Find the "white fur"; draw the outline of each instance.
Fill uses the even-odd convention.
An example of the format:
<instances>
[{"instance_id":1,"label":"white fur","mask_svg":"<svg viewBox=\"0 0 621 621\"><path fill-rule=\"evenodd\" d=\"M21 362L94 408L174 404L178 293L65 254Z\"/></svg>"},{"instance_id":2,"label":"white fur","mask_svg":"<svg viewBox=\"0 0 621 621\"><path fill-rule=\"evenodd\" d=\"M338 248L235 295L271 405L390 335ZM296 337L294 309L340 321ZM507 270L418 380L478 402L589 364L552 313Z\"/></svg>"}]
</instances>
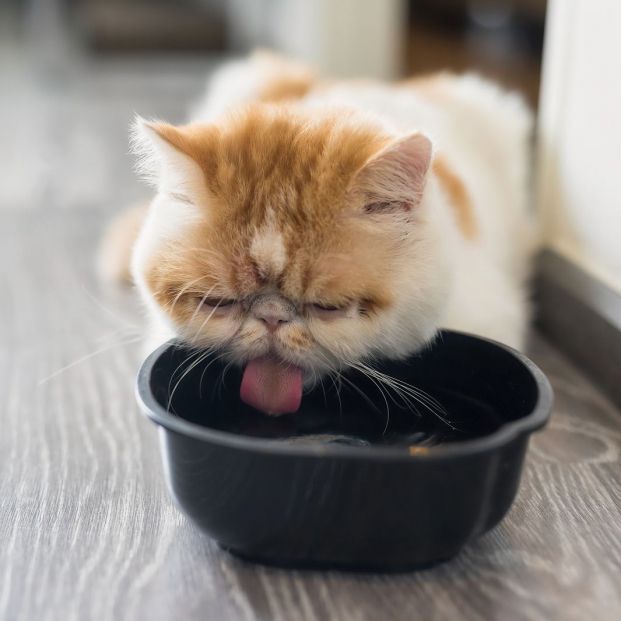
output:
<instances>
[{"instance_id":1,"label":"white fur","mask_svg":"<svg viewBox=\"0 0 621 621\"><path fill-rule=\"evenodd\" d=\"M258 50L249 57L224 64L210 77L205 94L191 107L190 114L191 121L212 122L216 121L233 107L245 104L258 99L266 84L276 77L281 78L290 75L294 77L304 76L311 78L313 73L309 68L299 63L289 60L285 60L269 52Z\"/></svg>"},{"instance_id":2,"label":"white fur","mask_svg":"<svg viewBox=\"0 0 621 621\"><path fill-rule=\"evenodd\" d=\"M441 153L464 182L474 207L478 232L475 241L465 240L457 231L457 223L450 213L444 220L448 227L445 234L452 241L447 245L451 285L442 325L447 327L481 334L519 348L523 346L529 315L526 286L530 260L535 246L535 235L528 203L528 156L532 117L519 96L504 92L493 84L473 75L446 78L443 96L428 100L411 89L401 87L367 86L340 84L307 100L306 106L322 108L328 105L339 105L375 113L385 126L400 134L419 131L431 138L435 153ZM436 207L450 212L452 208L446 201L438 201Z\"/></svg>"},{"instance_id":3,"label":"white fur","mask_svg":"<svg viewBox=\"0 0 621 621\"><path fill-rule=\"evenodd\" d=\"M131 132L131 145L133 153L137 156L136 170L138 174L162 193L176 192L199 199L205 199L205 192L204 175L199 165L191 158L177 149L161 137L153 128L157 121L148 121L136 115Z\"/></svg>"},{"instance_id":4,"label":"white fur","mask_svg":"<svg viewBox=\"0 0 621 621\"><path fill-rule=\"evenodd\" d=\"M272 224L268 224L256 233L251 243L250 250L250 254L257 264L266 268L272 275L279 276L284 271L287 261L287 257L286 250L282 235Z\"/></svg>"},{"instance_id":5,"label":"white fur","mask_svg":"<svg viewBox=\"0 0 621 621\"><path fill-rule=\"evenodd\" d=\"M353 360L376 354L403 358L433 335L439 324L490 337L521 348L529 316L525 281L534 244L534 238L527 203L528 142L532 119L520 99L475 76L447 78L442 98L431 101L406 88L340 84L320 91L299 104L311 116L338 106L359 111L353 116L365 124L369 119L400 137L419 132L431 140L434 153L440 153L464 182L475 210L477 239L467 240L459 231L453 211L437 180L430 171L417 213L422 233L403 254L392 285L399 293L392 308L383 312L381 329L349 325L345 321L323 326L314 336L338 357ZM191 206L172 206L166 192L172 178L168 172L158 184L159 193L136 246L133 263L134 278L159 326L161 338L174 330L150 296L141 275L153 247L176 235L192 222ZM201 119L215 120L226 108L251 100L265 74L257 70L257 58L244 63L237 62L218 73L196 116ZM279 232L270 228L258 231L251 247L255 257L281 272L287 259ZM172 170L182 170L179 152L174 152L142 124L139 132L141 148L150 154L148 161L171 166Z\"/></svg>"},{"instance_id":6,"label":"white fur","mask_svg":"<svg viewBox=\"0 0 621 621\"><path fill-rule=\"evenodd\" d=\"M184 229L191 228L196 218L196 206L171 201L167 195L158 194L151 203L149 213L136 242L133 250L131 270L134 282L145 304L148 315L149 327L147 340L144 346L146 354L175 335L177 331L167 316L157 303L148 287L144 277L145 267L154 253L154 249L172 239L177 239Z\"/></svg>"}]
</instances>

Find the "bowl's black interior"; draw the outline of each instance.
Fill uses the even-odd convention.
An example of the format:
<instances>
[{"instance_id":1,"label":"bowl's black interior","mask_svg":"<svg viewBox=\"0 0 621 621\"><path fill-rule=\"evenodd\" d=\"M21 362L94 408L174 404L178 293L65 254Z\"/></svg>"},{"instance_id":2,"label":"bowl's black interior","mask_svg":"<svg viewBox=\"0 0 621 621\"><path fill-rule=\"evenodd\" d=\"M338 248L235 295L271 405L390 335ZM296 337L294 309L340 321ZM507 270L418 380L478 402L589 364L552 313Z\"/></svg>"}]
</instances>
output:
<instances>
[{"instance_id":1,"label":"bowl's black interior","mask_svg":"<svg viewBox=\"0 0 621 621\"><path fill-rule=\"evenodd\" d=\"M504 424L527 416L534 411L539 395L539 385L525 358L493 342L463 334L445 331L426 349L404 362L375 363L372 368L411 387L398 391L384 382L355 370L346 371L340 378L328 378L304 395L301 408L296 414L277 417L266 416L239 401L241 370L178 345L166 349L155 362L150 378L150 388L157 402L174 415L199 425L236 434L301 443L319 442L363 446L371 444L432 446L442 443L452 443L492 434Z\"/></svg>"}]
</instances>

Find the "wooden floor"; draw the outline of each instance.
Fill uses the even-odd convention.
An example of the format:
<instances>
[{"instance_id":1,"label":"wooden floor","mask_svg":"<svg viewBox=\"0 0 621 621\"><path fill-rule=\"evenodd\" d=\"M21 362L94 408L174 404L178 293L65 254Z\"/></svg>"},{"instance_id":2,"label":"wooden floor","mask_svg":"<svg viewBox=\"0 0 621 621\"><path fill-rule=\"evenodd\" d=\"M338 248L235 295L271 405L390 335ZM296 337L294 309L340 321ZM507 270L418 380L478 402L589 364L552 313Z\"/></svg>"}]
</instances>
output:
<instances>
[{"instance_id":1,"label":"wooden floor","mask_svg":"<svg viewBox=\"0 0 621 621\"><path fill-rule=\"evenodd\" d=\"M139 415L133 397L134 377L139 360L138 334L143 320L132 296L101 290L93 276L93 251L102 227L114 207L141 193L130 177L124 130L133 109L179 118L179 101L196 89L180 74L161 68L133 80L128 70L110 66L57 90L37 121L45 136L35 135L38 168L28 168L1 148L4 174L0 193L0 619L8 621L231 620L386 620L397 619L604 620L621 619L621 414L542 337L534 337L531 354L549 376L558 396L551 425L533 440L517 501L503 524L468 547L452 562L418 573L386 575L285 571L250 565L228 555L199 533L172 505L165 488L154 426ZM179 87L162 88L167 79ZM14 137L25 128L11 127Z\"/></svg>"}]
</instances>

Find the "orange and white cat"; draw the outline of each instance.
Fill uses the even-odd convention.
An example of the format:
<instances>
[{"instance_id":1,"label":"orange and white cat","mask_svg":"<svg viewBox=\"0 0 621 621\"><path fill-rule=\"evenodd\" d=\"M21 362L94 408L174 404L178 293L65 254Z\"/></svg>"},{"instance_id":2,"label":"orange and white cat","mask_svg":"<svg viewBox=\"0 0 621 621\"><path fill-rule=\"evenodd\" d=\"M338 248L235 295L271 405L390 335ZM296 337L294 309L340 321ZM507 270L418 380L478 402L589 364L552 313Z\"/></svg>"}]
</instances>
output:
<instances>
[{"instance_id":1,"label":"orange and white cat","mask_svg":"<svg viewBox=\"0 0 621 621\"><path fill-rule=\"evenodd\" d=\"M215 351L244 367L240 397L262 411L278 414L297 410L305 386L332 370L380 358L403 359L427 343L441 326L472 332L521 348L528 320L526 281L534 243L526 196L531 116L520 99L477 77L442 74L394 84L318 81L308 69L266 54L258 54L224 67L214 78L191 124L180 126L137 119L133 137L142 165L157 191L133 248L132 276L152 316L154 341L176 336L194 345ZM103 271L120 273L136 219L131 215L118 223L104 246Z\"/></svg>"}]
</instances>

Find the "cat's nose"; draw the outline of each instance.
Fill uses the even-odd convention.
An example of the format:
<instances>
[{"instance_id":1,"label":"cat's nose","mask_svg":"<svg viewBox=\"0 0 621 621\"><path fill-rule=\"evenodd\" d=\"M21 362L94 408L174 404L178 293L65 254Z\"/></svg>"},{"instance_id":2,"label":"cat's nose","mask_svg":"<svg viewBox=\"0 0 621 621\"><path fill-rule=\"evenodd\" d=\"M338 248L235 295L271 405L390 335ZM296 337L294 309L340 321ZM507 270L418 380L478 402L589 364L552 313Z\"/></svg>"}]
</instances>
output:
<instances>
[{"instance_id":1,"label":"cat's nose","mask_svg":"<svg viewBox=\"0 0 621 621\"><path fill-rule=\"evenodd\" d=\"M253 302L250 309L251 314L257 319L264 323L269 332L273 332L281 326L290 322L295 318L295 306L288 300L278 294L261 294Z\"/></svg>"}]
</instances>

